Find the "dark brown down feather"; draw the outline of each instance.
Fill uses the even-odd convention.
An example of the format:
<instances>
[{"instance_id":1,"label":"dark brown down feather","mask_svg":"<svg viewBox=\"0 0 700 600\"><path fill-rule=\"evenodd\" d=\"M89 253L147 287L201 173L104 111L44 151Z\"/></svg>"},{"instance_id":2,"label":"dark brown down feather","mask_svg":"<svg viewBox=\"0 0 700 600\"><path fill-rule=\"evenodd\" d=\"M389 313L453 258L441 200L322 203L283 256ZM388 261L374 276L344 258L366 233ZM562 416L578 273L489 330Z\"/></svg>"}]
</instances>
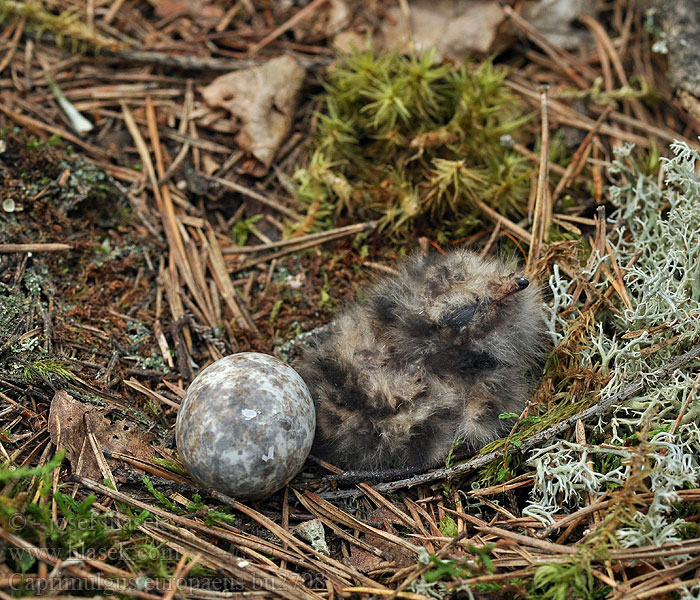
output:
<instances>
[{"instance_id":1,"label":"dark brown down feather","mask_svg":"<svg viewBox=\"0 0 700 600\"><path fill-rule=\"evenodd\" d=\"M417 255L401 264L399 273L372 285L364 299L342 312L315 346L307 350L296 367L310 388L316 406L317 428L313 454L342 467L353 469L373 469L408 466L431 467L443 461L453 445L460 444L473 450L508 432L514 421L499 419L500 413L521 413L527 401L531 384L529 375L541 356L545 330L539 291L518 272L515 265L481 258L466 250L456 250L444 256L438 254L427 256Z\"/></svg>"}]
</instances>

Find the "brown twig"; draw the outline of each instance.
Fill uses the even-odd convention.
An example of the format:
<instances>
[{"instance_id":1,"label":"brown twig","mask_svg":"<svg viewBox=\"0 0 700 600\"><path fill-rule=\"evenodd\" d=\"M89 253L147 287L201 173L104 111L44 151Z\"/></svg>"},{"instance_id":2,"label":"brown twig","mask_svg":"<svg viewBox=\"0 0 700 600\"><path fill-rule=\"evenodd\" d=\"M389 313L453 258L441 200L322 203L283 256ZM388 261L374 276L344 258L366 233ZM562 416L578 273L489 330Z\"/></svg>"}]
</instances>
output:
<instances>
[{"instance_id":1,"label":"brown twig","mask_svg":"<svg viewBox=\"0 0 700 600\"><path fill-rule=\"evenodd\" d=\"M591 144L594 136L599 130L605 120L606 120L612 109L608 106L595 123L593 128L588 131L584 139L575 152L571 160L567 166L564 174L558 183L552 195L552 201L555 202L563 190L579 175L585 164L586 159L591 149Z\"/></svg>"},{"instance_id":2,"label":"brown twig","mask_svg":"<svg viewBox=\"0 0 700 600\"><path fill-rule=\"evenodd\" d=\"M505 15L547 54L575 84L581 88L588 88L588 82L574 70L574 64L578 71L583 73L590 81L596 76L594 72L579 62L576 57L561 48L554 45L543 35L509 6L499 0L499 3Z\"/></svg>"},{"instance_id":3,"label":"brown twig","mask_svg":"<svg viewBox=\"0 0 700 600\"><path fill-rule=\"evenodd\" d=\"M210 178L226 188L236 191L278 211L286 216L296 220L302 219L300 215L291 209L281 204L275 200L230 180L216 177Z\"/></svg>"},{"instance_id":4,"label":"brown twig","mask_svg":"<svg viewBox=\"0 0 700 600\"><path fill-rule=\"evenodd\" d=\"M9 244L0 244L0 254L13 253L44 252L50 252L72 250L73 246L69 244L61 243L37 243L15 244L7 243Z\"/></svg>"},{"instance_id":5,"label":"brown twig","mask_svg":"<svg viewBox=\"0 0 700 600\"><path fill-rule=\"evenodd\" d=\"M10 63L14 57L26 23L26 16L23 16L16 20L14 24L15 30L9 47L6 51L4 56L0 62L0 72L2 72Z\"/></svg>"},{"instance_id":6,"label":"brown twig","mask_svg":"<svg viewBox=\"0 0 700 600\"><path fill-rule=\"evenodd\" d=\"M250 48L249 55L252 56L284 33L298 24L304 19L311 15L312 13L324 4L328 0L312 0L310 3L298 11L289 19L283 24L266 36L259 42Z\"/></svg>"},{"instance_id":7,"label":"brown twig","mask_svg":"<svg viewBox=\"0 0 700 600\"><path fill-rule=\"evenodd\" d=\"M330 241L341 238L356 232L338 231L332 235L325 236L320 239L316 238L300 244L295 245L291 245L281 250L245 262L235 267L234 272L245 270L264 262L277 258ZM373 221L361 224L365 232L376 228L378 222Z\"/></svg>"},{"instance_id":8,"label":"brown twig","mask_svg":"<svg viewBox=\"0 0 700 600\"><path fill-rule=\"evenodd\" d=\"M551 198L549 194L549 175L548 171L549 139L548 102L547 91L543 89L540 96L541 106L541 150L533 216L533 224L527 262L528 269L539 259L543 242L551 224Z\"/></svg>"},{"instance_id":9,"label":"brown twig","mask_svg":"<svg viewBox=\"0 0 700 600\"><path fill-rule=\"evenodd\" d=\"M308 241L314 240L321 244L326 238L335 239L341 235L351 235L359 232L374 230L377 226L377 222L373 221L365 222L327 230L326 231L309 234L296 238L280 240L254 246L247 246L222 249L223 255L236 254L256 253L261 251L290 246L297 246Z\"/></svg>"}]
</instances>

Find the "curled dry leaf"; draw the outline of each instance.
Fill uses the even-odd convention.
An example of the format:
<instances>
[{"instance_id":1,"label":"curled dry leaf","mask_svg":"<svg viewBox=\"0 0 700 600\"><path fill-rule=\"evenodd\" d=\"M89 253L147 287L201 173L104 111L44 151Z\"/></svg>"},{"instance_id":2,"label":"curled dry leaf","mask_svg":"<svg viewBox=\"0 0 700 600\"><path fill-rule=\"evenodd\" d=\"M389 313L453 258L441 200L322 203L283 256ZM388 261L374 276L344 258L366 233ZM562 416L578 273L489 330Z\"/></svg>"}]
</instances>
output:
<instances>
[{"instance_id":1,"label":"curled dry leaf","mask_svg":"<svg viewBox=\"0 0 700 600\"><path fill-rule=\"evenodd\" d=\"M415 0L409 3L410 21L408 31L400 7L393 7L387 10L387 17L381 24L380 43L383 47L402 50L408 41L412 42L420 52L435 47L440 57L461 61L471 52L486 53L492 50L499 26L504 19L503 12L496 0ZM406 40L406 35L410 30L410 40Z\"/></svg>"},{"instance_id":2,"label":"curled dry leaf","mask_svg":"<svg viewBox=\"0 0 700 600\"><path fill-rule=\"evenodd\" d=\"M595 15L595 0L537 0L527 2L523 5L522 16L551 42L556 45L569 49L575 49L592 41L590 34L587 30L575 25L579 14Z\"/></svg>"},{"instance_id":3,"label":"curled dry leaf","mask_svg":"<svg viewBox=\"0 0 700 600\"><path fill-rule=\"evenodd\" d=\"M367 38L358 32L353 30L347 30L339 33L332 39L332 48L341 54L351 54L357 51L362 51L367 49Z\"/></svg>"},{"instance_id":4,"label":"curled dry leaf","mask_svg":"<svg viewBox=\"0 0 700 600\"><path fill-rule=\"evenodd\" d=\"M350 8L345 0L329 0L313 15L313 19L307 19L298 27L294 28L295 39L307 43L314 43L338 33L349 24L351 16L351 12Z\"/></svg>"},{"instance_id":5,"label":"curled dry leaf","mask_svg":"<svg viewBox=\"0 0 700 600\"><path fill-rule=\"evenodd\" d=\"M220 107L226 109L241 121L241 126L236 138L237 142L242 149L248 152L264 166L252 174L263 175L271 164L278 149L290 130L295 102L306 71L290 56L285 55L271 60L261 66L232 72L216 78L212 83L201 90L205 102L211 107Z\"/></svg>"},{"instance_id":6,"label":"curled dry leaf","mask_svg":"<svg viewBox=\"0 0 700 600\"><path fill-rule=\"evenodd\" d=\"M134 424L122 419L113 423L102 415L102 411L76 400L65 391L57 391L52 400L49 413L49 430L52 442L58 448L64 448L74 472L97 481L102 481L103 477L88 438L85 423L87 421L99 447L112 453L122 453L144 460L150 460L154 454L151 444L153 436L142 431ZM117 461L108 460L111 466L116 466Z\"/></svg>"},{"instance_id":7,"label":"curled dry leaf","mask_svg":"<svg viewBox=\"0 0 700 600\"><path fill-rule=\"evenodd\" d=\"M155 0L151 2L156 16L162 19L173 19L182 16L188 16L201 23L219 22L223 17L225 12L223 8L215 3L199 0Z\"/></svg>"},{"instance_id":8,"label":"curled dry leaf","mask_svg":"<svg viewBox=\"0 0 700 600\"><path fill-rule=\"evenodd\" d=\"M414 564L414 557L404 549L392 543L377 535L367 534L365 537L365 541L374 547L382 551L398 565L404 567ZM382 506L370 512L366 517L367 523L376 528L393 534L396 533L393 525L404 525L400 518L385 506Z\"/></svg>"},{"instance_id":9,"label":"curled dry leaf","mask_svg":"<svg viewBox=\"0 0 700 600\"><path fill-rule=\"evenodd\" d=\"M366 550L355 545L350 545L350 554L345 561L348 565L356 569L362 573L368 573L380 567L386 561L382 558L371 553Z\"/></svg>"}]
</instances>

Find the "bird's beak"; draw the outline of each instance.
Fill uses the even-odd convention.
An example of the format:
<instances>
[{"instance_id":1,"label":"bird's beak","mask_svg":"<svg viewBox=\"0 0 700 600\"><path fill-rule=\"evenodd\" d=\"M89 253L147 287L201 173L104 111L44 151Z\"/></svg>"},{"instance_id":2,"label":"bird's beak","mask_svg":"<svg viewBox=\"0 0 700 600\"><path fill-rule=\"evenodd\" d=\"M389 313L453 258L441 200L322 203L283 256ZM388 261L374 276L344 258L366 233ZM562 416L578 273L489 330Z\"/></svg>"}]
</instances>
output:
<instances>
[{"instance_id":1,"label":"bird's beak","mask_svg":"<svg viewBox=\"0 0 700 600\"><path fill-rule=\"evenodd\" d=\"M516 277L501 286L495 296L493 304L495 305L499 305L512 295L527 288L530 283L528 279L520 277Z\"/></svg>"},{"instance_id":2,"label":"bird's beak","mask_svg":"<svg viewBox=\"0 0 700 600\"><path fill-rule=\"evenodd\" d=\"M522 290L528 287L530 282L528 281L530 280L520 277L518 277L514 280L519 289L515 291L517 291Z\"/></svg>"}]
</instances>

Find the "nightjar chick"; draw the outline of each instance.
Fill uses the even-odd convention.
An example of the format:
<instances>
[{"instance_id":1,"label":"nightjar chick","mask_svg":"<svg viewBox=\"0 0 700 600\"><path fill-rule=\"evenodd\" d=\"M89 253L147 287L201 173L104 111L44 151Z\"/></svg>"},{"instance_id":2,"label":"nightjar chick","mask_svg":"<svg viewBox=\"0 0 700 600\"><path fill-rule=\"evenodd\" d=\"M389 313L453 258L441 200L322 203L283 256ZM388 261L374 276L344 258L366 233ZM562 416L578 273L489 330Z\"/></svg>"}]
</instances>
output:
<instances>
[{"instance_id":1,"label":"nightjar chick","mask_svg":"<svg viewBox=\"0 0 700 600\"><path fill-rule=\"evenodd\" d=\"M401 264L398 273L374 284L361 300L341 313L314 347L308 349L296 367L308 385L316 405L317 425L313 454L342 467L352 469L375 469L408 466L431 467L441 463L455 443L474 450L507 433L514 421L498 419L501 413L522 411L530 394L529 374L541 355L545 330L539 291L517 271L516 265L481 257L463 249L444 254L416 255Z\"/></svg>"}]
</instances>

